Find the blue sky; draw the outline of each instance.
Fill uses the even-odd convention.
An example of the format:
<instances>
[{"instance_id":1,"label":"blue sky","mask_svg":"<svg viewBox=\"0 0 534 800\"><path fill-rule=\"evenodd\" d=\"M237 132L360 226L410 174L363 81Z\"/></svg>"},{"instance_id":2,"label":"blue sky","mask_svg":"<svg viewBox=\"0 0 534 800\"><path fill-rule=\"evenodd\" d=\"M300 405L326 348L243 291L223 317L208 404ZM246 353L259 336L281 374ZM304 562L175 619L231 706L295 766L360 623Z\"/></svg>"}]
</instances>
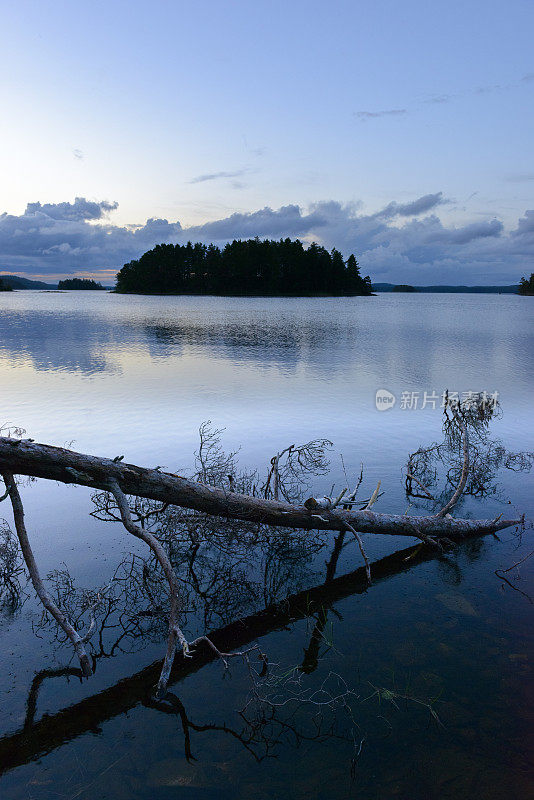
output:
<instances>
[{"instance_id":1,"label":"blue sky","mask_svg":"<svg viewBox=\"0 0 534 800\"><path fill-rule=\"evenodd\" d=\"M533 4L529 2L391 2L239 1L157 2L23 2L3 4L1 35L2 147L0 151L0 272L56 277L72 274L96 275L108 282L120 265L160 241L213 240L220 244L236 235L296 236L358 255L363 271L376 280L423 283L511 283L534 268L534 107Z\"/></svg>"}]
</instances>

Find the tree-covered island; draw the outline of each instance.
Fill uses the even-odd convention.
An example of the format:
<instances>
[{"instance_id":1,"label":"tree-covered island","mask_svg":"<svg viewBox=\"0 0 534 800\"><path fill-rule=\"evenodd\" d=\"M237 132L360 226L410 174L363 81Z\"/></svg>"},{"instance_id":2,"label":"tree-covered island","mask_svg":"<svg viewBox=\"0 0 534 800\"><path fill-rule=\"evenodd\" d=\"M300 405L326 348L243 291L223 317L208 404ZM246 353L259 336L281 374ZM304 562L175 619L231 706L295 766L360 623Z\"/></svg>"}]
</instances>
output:
<instances>
[{"instance_id":1,"label":"tree-covered island","mask_svg":"<svg viewBox=\"0 0 534 800\"><path fill-rule=\"evenodd\" d=\"M10 286L6 283L0 277L0 292L8 292L12 291L12 287Z\"/></svg>"},{"instance_id":2,"label":"tree-covered island","mask_svg":"<svg viewBox=\"0 0 534 800\"><path fill-rule=\"evenodd\" d=\"M414 286L405 284L401 284L393 287L392 291L394 292L407 293L413 293L417 292L417 290Z\"/></svg>"},{"instance_id":3,"label":"tree-covered island","mask_svg":"<svg viewBox=\"0 0 534 800\"><path fill-rule=\"evenodd\" d=\"M251 296L371 295L371 279L367 276L362 278L356 258L352 255L345 261L341 253L335 249L330 252L315 243L306 248L300 240L283 239L279 241L256 239L229 242L221 251L215 244L189 243L185 245L161 244L125 265L117 274L116 292L146 294L197 294Z\"/></svg>"},{"instance_id":4,"label":"tree-covered island","mask_svg":"<svg viewBox=\"0 0 534 800\"><path fill-rule=\"evenodd\" d=\"M104 287L98 282L89 279L75 278L60 280L58 284L58 290L104 290Z\"/></svg>"}]
</instances>

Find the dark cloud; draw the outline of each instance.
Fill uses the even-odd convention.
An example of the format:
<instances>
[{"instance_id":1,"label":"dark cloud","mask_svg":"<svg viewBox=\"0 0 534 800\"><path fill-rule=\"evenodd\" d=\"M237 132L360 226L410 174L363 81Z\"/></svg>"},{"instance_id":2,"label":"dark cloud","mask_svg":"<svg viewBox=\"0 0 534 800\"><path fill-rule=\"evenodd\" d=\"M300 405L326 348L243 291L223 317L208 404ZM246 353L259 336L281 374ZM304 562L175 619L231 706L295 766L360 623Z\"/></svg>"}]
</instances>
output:
<instances>
[{"instance_id":1,"label":"dark cloud","mask_svg":"<svg viewBox=\"0 0 534 800\"><path fill-rule=\"evenodd\" d=\"M382 211L378 212L376 216L380 217L389 218L397 216L403 216L407 217L414 216L427 212L439 205L447 202L443 197L443 193L439 192L434 194L427 194L407 204L400 204L396 202L389 203Z\"/></svg>"},{"instance_id":2,"label":"dark cloud","mask_svg":"<svg viewBox=\"0 0 534 800\"><path fill-rule=\"evenodd\" d=\"M518 220L518 226L514 234L517 235L530 235L534 234L534 210L526 210L524 217Z\"/></svg>"},{"instance_id":3,"label":"dark cloud","mask_svg":"<svg viewBox=\"0 0 534 800\"><path fill-rule=\"evenodd\" d=\"M188 181L189 184L196 184L219 179L240 177L249 171L246 169L240 169L242 170L230 171L222 171L214 173L203 174L195 177Z\"/></svg>"},{"instance_id":4,"label":"dark cloud","mask_svg":"<svg viewBox=\"0 0 534 800\"><path fill-rule=\"evenodd\" d=\"M385 116L394 116L405 115L408 113L407 109L392 109L386 110L372 112L366 111L360 111L354 112L356 117L361 120L364 121L368 119L384 117Z\"/></svg>"},{"instance_id":5,"label":"dark cloud","mask_svg":"<svg viewBox=\"0 0 534 800\"><path fill-rule=\"evenodd\" d=\"M224 219L187 229L187 235L217 241L224 241L236 238L292 236L302 236L326 224L326 220L319 211L313 211L307 215L303 213L298 205L288 205L276 210L266 207L258 211L250 213L236 213Z\"/></svg>"},{"instance_id":6,"label":"dark cloud","mask_svg":"<svg viewBox=\"0 0 534 800\"><path fill-rule=\"evenodd\" d=\"M114 210L119 206L117 202L110 203L106 201L98 202L89 201L81 197L76 197L74 203L65 202L56 204L41 204L40 202L28 203L25 214L29 216L41 213L55 220L95 220L100 219L107 213Z\"/></svg>"},{"instance_id":7,"label":"dark cloud","mask_svg":"<svg viewBox=\"0 0 534 800\"><path fill-rule=\"evenodd\" d=\"M431 242L444 242L457 245L466 244L472 241L489 237L495 237L500 236L503 230L503 223L499 220L495 219L487 222L478 222L458 228L443 228L431 233L426 241Z\"/></svg>"},{"instance_id":8,"label":"dark cloud","mask_svg":"<svg viewBox=\"0 0 534 800\"><path fill-rule=\"evenodd\" d=\"M410 283L514 283L522 275L531 272L534 259L534 210L528 210L509 234L499 219L488 219L457 226L445 225L435 213L445 201L441 192L424 195L408 203L391 202L381 211L366 215L359 204L344 204L334 201L316 203L305 209L294 204L275 209L268 207L250 213L238 213L200 225L184 228L178 223L152 217L142 225L114 226L103 215L117 204L95 203L78 197L74 203L43 204L31 203L23 215L0 214L0 271L35 275L102 274L103 280L128 261L161 242L212 241L222 244L234 238L262 237L269 238L298 237L307 242L317 241L329 249L335 246L347 257L353 251L358 257L364 272L375 280Z\"/></svg>"},{"instance_id":9,"label":"dark cloud","mask_svg":"<svg viewBox=\"0 0 534 800\"><path fill-rule=\"evenodd\" d=\"M113 225L102 219L107 212L116 209L118 204L105 202L96 203L77 197L74 203L43 204L39 203L29 203L24 214L17 216L5 213L0 215L0 271L10 271L44 275L61 273L68 274L98 270L107 267L117 267L158 243L173 240L180 236L182 228L179 222L171 223L164 219L148 219L144 225L122 227Z\"/></svg>"}]
</instances>

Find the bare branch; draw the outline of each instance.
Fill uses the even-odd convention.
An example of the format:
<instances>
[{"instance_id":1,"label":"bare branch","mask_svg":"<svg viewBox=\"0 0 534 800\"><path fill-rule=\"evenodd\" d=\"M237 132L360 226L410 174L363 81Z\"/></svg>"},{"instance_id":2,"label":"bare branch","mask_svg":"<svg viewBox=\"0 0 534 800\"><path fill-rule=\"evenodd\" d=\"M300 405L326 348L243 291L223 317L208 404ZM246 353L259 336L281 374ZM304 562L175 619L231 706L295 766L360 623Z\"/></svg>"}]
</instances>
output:
<instances>
[{"instance_id":1,"label":"bare branch","mask_svg":"<svg viewBox=\"0 0 534 800\"><path fill-rule=\"evenodd\" d=\"M345 520L361 533L416 536L420 534L455 539L470 535L494 532L521 523L520 519L483 520L459 519L436 515L415 517L376 513L371 510L341 512L342 522L339 513L330 513L326 508L318 517L306 503L302 506L229 491L190 480L182 476L88 455L23 440L19 441L0 437L0 470L84 485L109 492L109 478L115 479L126 494L175 505L228 519L234 519L289 528L340 530L346 529Z\"/></svg>"},{"instance_id":2,"label":"bare branch","mask_svg":"<svg viewBox=\"0 0 534 800\"><path fill-rule=\"evenodd\" d=\"M45 609L51 614L70 640L78 657L83 675L88 678L93 672L81 637L71 624L63 613L55 604L46 589L42 581L29 540L25 525L23 504L12 473L3 472L2 476L9 493L12 505L15 525L22 553L35 590Z\"/></svg>"},{"instance_id":3,"label":"bare branch","mask_svg":"<svg viewBox=\"0 0 534 800\"><path fill-rule=\"evenodd\" d=\"M150 547L157 559L163 571L168 582L170 595L169 602L169 627L166 653L157 687L157 696L161 697L165 695L177 646L180 645L185 655L189 653L188 643L178 625L179 611L178 583L170 561L162 545L152 534L138 526L133 521L126 497L116 480L112 478L109 481L109 488L115 499L120 512L123 524L128 532L145 542Z\"/></svg>"},{"instance_id":4,"label":"bare branch","mask_svg":"<svg viewBox=\"0 0 534 800\"><path fill-rule=\"evenodd\" d=\"M467 428L460 412L453 406L451 406L452 412L462 435L463 459L462 471L458 485L453 495L445 506L441 510L437 512L436 517L445 517L456 504L462 495L468 478L470 464L469 453L469 436Z\"/></svg>"}]
</instances>

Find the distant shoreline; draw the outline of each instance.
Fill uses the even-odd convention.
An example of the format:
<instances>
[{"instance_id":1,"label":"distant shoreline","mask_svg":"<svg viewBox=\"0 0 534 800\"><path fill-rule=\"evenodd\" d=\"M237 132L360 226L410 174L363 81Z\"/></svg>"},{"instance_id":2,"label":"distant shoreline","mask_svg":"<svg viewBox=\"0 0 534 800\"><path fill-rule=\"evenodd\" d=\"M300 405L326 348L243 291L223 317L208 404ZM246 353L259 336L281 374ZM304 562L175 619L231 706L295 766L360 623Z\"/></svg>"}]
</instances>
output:
<instances>
[{"instance_id":1,"label":"distant shoreline","mask_svg":"<svg viewBox=\"0 0 534 800\"><path fill-rule=\"evenodd\" d=\"M492 286L415 286L409 291L402 291L396 290L396 284L374 284L372 288L372 294L344 293L283 293L269 294L261 293L257 294L233 293L168 292L132 292L118 291L114 288L108 289L108 293L142 296L187 296L210 297L237 297L241 298L254 297L274 298L278 297L287 298L291 297L316 298L353 297L367 297L379 294L404 294L431 293L446 294L455 293L478 294L497 294L520 295L516 286L506 286L502 287Z\"/></svg>"},{"instance_id":2,"label":"distant shoreline","mask_svg":"<svg viewBox=\"0 0 534 800\"><path fill-rule=\"evenodd\" d=\"M210 296L233 297L322 297L330 298L339 297L374 296L383 293L408 294L429 293L504 294L520 296L517 285L495 286L440 285L412 286L409 292L394 291L400 284L386 283L373 283L372 288L372 295L364 295L356 293L303 293L261 294L233 293L223 294L200 294L196 292L179 292L173 293L151 292L117 292L115 287L107 286L101 287L109 293L124 294L133 294L141 296ZM58 291L57 284L47 284L43 282L12 275L0 275L6 284L16 291L21 290L39 290ZM89 288L82 291L91 291ZM76 290L66 290L71 292Z\"/></svg>"},{"instance_id":3,"label":"distant shoreline","mask_svg":"<svg viewBox=\"0 0 534 800\"><path fill-rule=\"evenodd\" d=\"M484 286L477 285L473 286L459 285L439 285L417 286L413 285L409 293L459 293L482 294L519 294L518 285L494 286L496 285ZM373 292L385 293L394 292L398 285L390 283L373 283L372 288ZM395 293L404 293L397 290Z\"/></svg>"},{"instance_id":4,"label":"distant shoreline","mask_svg":"<svg viewBox=\"0 0 534 800\"><path fill-rule=\"evenodd\" d=\"M337 294L333 293L278 293L274 294L258 293L210 293L188 292L128 292L112 289L107 292L119 295L173 297L185 296L188 297L224 297L247 298L324 298L347 297L366 297L377 296L374 292L368 294L350 293Z\"/></svg>"}]
</instances>

